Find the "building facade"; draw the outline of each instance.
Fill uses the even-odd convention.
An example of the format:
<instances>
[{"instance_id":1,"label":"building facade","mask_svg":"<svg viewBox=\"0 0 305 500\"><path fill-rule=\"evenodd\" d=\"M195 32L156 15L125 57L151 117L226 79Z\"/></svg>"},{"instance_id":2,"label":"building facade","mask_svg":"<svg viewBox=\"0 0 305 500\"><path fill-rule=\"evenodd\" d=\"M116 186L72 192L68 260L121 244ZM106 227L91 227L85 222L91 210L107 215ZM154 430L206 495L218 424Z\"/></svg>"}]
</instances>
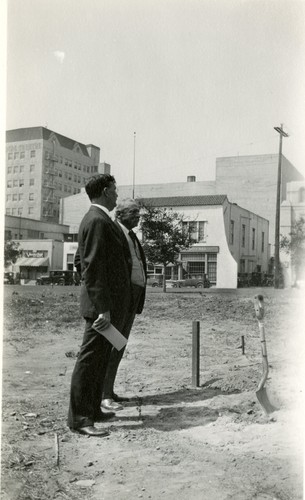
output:
<instances>
[{"instance_id":1,"label":"building facade","mask_svg":"<svg viewBox=\"0 0 305 500\"><path fill-rule=\"evenodd\" d=\"M8 266L5 271L13 272L16 277L21 278L23 283L34 282L40 276L49 272L49 270L63 270L63 255L65 240L70 239L69 226L59 224L20 217L5 215L4 224L4 234L5 240L12 240L18 244L21 254L15 263Z\"/></svg>"},{"instance_id":2,"label":"building facade","mask_svg":"<svg viewBox=\"0 0 305 500\"><path fill-rule=\"evenodd\" d=\"M229 201L226 195L198 195L196 196L154 197L141 197L141 201L157 207L171 208L184 215L191 227L192 237L197 241L189 250L183 251L179 257L179 267L169 266L167 278L177 278L182 279L186 273L192 276L200 276L206 273L213 286L220 288L236 288L238 272L249 273L254 271L267 272L270 254L269 243L269 224L267 220ZM91 205L86 193L81 193L63 200L62 221L70 226L70 243L65 243L66 248L64 262L65 269L69 269L68 265L71 265L77 246L75 239L81 219ZM122 197L121 189L119 189L120 197Z\"/></svg>"},{"instance_id":3,"label":"building facade","mask_svg":"<svg viewBox=\"0 0 305 500\"><path fill-rule=\"evenodd\" d=\"M289 240L293 224L301 219L305 220L305 181L295 181L287 184L287 195L285 201L281 204L280 221L280 235L288 237ZM305 261L302 267L296 270L292 263L290 254L288 254L284 251L280 251L280 258L286 286L293 285L300 281L305 281Z\"/></svg>"},{"instance_id":4,"label":"building facade","mask_svg":"<svg viewBox=\"0 0 305 500\"><path fill-rule=\"evenodd\" d=\"M167 277L182 279L186 276L194 278L207 275L212 285L218 288L237 288L238 273L267 272L269 259L269 244L268 235L269 225L267 220L235 204L229 202L226 195L208 195L204 196L148 198L140 200L151 206L172 209L184 215L185 219L184 224L189 225L192 237L195 242L190 249L182 251L179 256L177 268L171 267L171 276Z\"/></svg>"},{"instance_id":5,"label":"building facade","mask_svg":"<svg viewBox=\"0 0 305 500\"><path fill-rule=\"evenodd\" d=\"M110 173L110 164L100 163L100 148L91 144L86 145L57 133L45 127L32 127L6 131L6 214L10 215L39 220L45 220L53 222L59 222L59 211L60 199L79 193L89 177L98 172L105 173Z\"/></svg>"},{"instance_id":6,"label":"building facade","mask_svg":"<svg viewBox=\"0 0 305 500\"><path fill-rule=\"evenodd\" d=\"M49 270L62 270L63 260L63 248L64 242L61 240L47 239L35 240L13 240L18 243L21 254L15 263L11 264L6 270L12 272L21 279L21 284L35 284L37 278L44 274L48 274Z\"/></svg>"},{"instance_id":7,"label":"building facade","mask_svg":"<svg viewBox=\"0 0 305 500\"><path fill-rule=\"evenodd\" d=\"M193 196L225 193L230 201L259 215L269 221L269 241L271 245L271 253L274 253L276 196L277 191L278 155L265 154L267 155L258 155L216 158L216 170L215 181L196 181L195 176L188 176L186 182L162 184L142 185L135 186L135 196L140 197ZM287 197L287 183L294 181L303 181L305 177L282 155L282 169L281 200L284 201ZM132 186L119 186L119 198L132 196Z\"/></svg>"}]
</instances>

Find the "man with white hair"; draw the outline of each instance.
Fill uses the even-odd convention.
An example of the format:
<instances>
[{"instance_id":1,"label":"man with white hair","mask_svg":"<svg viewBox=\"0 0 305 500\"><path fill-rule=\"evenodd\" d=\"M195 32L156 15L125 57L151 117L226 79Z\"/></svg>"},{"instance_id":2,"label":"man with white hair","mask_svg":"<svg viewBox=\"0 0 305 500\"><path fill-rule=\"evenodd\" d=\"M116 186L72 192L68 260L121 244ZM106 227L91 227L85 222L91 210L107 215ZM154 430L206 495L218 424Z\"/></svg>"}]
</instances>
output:
<instances>
[{"instance_id":1,"label":"man with white hair","mask_svg":"<svg viewBox=\"0 0 305 500\"><path fill-rule=\"evenodd\" d=\"M140 314L143 309L145 299L146 281L146 259L141 245L136 235L132 229L138 225L140 217L140 208L138 203L133 199L128 198L123 200L117 204L116 211L116 219L115 223L122 233L124 239L127 261L130 272L132 300L127 320L121 332L127 340L128 339L136 314ZM118 351L113 347L112 349L103 386L102 405L104 409L117 411L123 408L122 403L130 400L128 398L117 395L114 391L114 384L119 365L125 350L126 345L122 350Z\"/></svg>"}]
</instances>

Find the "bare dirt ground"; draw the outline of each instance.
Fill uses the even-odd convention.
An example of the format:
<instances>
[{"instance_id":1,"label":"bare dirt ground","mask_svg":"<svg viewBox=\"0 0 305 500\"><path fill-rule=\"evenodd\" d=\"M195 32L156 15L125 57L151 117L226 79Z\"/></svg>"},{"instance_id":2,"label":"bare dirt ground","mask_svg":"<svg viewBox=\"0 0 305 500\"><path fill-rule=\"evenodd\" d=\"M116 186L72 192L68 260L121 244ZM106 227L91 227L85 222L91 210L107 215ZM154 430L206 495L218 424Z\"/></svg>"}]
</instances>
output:
<instances>
[{"instance_id":1,"label":"bare dirt ground","mask_svg":"<svg viewBox=\"0 0 305 500\"><path fill-rule=\"evenodd\" d=\"M79 287L30 287L6 286L5 291L5 307L3 349L2 500L40 500L49 499L116 500L143 499L190 500L297 500L303 498L304 348L304 290L243 289L223 292L211 289L193 293L175 291L165 294L153 288L148 291L145 311L137 319L117 378L116 392L136 398L105 425L113 431L108 438L89 438L70 432L66 425L70 380L82 336L83 322L78 313ZM254 312L254 295L263 293L265 300L265 326L270 367L267 393L279 410L266 417L256 397L255 392L262 373L259 331ZM192 388L192 323L195 319L201 322L200 388ZM240 348L242 334L245 339L245 355Z\"/></svg>"}]
</instances>

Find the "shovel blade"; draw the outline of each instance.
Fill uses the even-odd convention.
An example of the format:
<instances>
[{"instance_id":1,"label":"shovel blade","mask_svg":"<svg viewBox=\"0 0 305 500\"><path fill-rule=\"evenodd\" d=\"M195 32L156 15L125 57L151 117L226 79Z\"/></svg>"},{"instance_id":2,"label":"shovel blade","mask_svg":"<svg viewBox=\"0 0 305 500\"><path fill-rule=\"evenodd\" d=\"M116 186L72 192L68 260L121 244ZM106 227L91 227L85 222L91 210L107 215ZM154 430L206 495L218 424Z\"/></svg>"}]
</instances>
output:
<instances>
[{"instance_id":1,"label":"shovel blade","mask_svg":"<svg viewBox=\"0 0 305 500\"><path fill-rule=\"evenodd\" d=\"M267 389L263 387L263 388L256 391L256 395L259 402L267 415L268 415L273 412L278 410L277 408L270 403L266 390Z\"/></svg>"}]
</instances>

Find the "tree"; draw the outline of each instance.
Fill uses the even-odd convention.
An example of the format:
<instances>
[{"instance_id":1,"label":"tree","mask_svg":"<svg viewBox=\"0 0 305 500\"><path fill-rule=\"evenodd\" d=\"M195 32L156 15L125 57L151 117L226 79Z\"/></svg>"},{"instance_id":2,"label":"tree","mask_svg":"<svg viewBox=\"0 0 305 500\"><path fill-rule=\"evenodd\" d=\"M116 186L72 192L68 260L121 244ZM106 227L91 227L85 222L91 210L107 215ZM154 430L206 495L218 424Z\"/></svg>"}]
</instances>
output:
<instances>
[{"instance_id":1,"label":"tree","mask_svg":"<svg viewBox=\"0 0 305 500\"><path fill-rule=\"evenodd\" d=\"M178 213L170 209L142 205L141 221L140 226L143 236L143 248L148 261L153 264L162 264L163 268L163 291L166 292L166 284L165 269L168 264L173 264L177 262L178 256L181 250L189 248L194 241L191 237L189 229L183 228L183 223L186 219L183 214Z\"/></svg>"},{"instance_id":2,"label":"tree","mask_svg":"<svg viewBox=\"0 0 305 500\"><path fill-rule=\"evenodd\" d=\"M6 240L4 243L4 266L6 267L10 265L11 263L15 263L17 259L20 255L21 254L21 250L19 250L19 243L17 243L12 240Z\"/></svg>"},{"instance_id":3,"label":"tree","mask_svg":"<svg viewBox=\"0 0 305 500\"><path fill-rule=\"evenodd\" d=\"M281 235L280 243L280 247L286 254L290 254L291 259L291 263L294 268L296 279L300 274L302 269L305 264L305 219L302 217L296 221L292 224L291 231L288 236L290 237Z\"/></svg>"}]
</instances>

